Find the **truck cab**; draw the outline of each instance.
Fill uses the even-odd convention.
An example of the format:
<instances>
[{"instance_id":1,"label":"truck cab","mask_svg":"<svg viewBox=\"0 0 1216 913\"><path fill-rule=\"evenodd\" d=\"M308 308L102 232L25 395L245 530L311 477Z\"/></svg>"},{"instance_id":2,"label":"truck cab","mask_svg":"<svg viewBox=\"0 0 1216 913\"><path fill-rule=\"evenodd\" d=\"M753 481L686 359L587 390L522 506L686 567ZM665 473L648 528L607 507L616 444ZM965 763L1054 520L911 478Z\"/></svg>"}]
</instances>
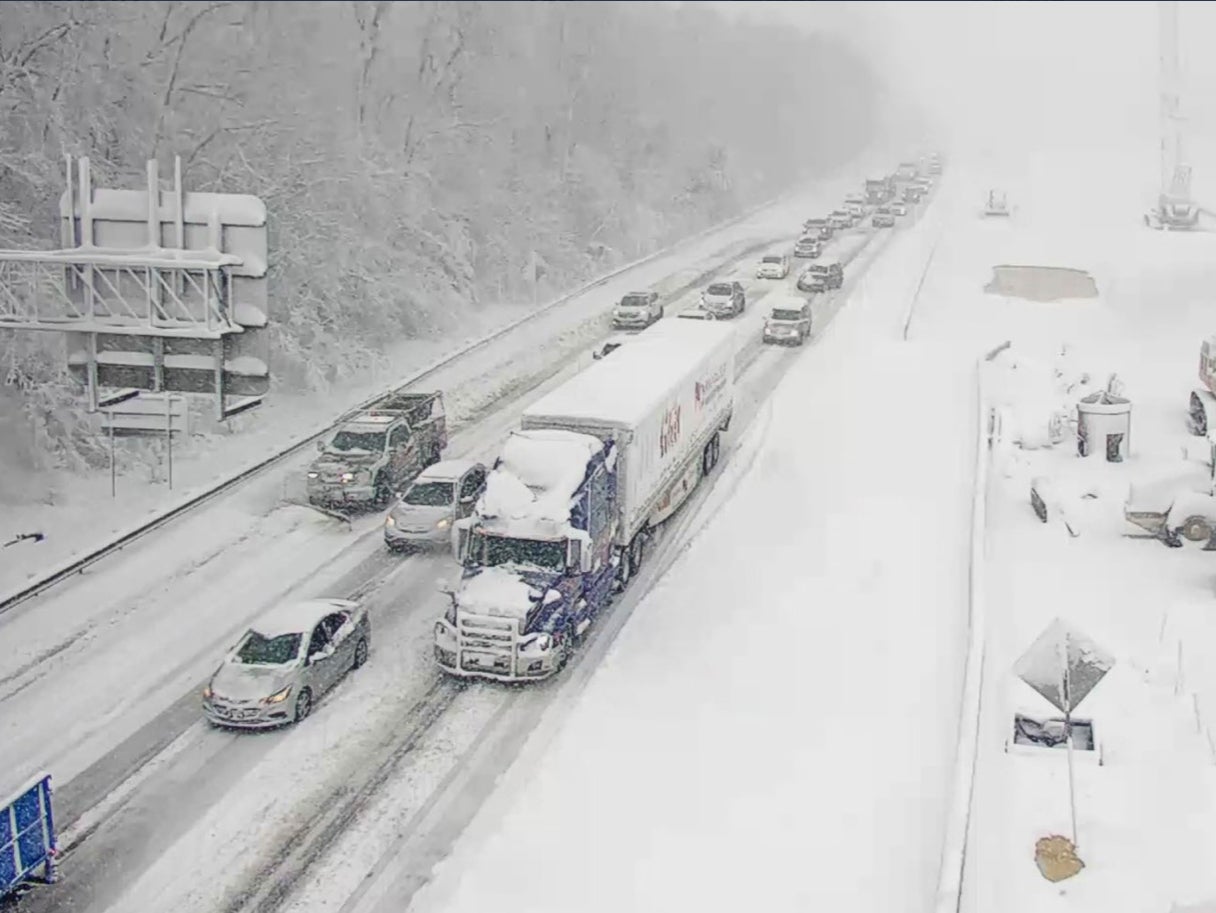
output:
<instances>
[{"instance_id":1,"label":"truck cab","mask_svg":"<svg viewBox=\"0 0 1216 913\"><path fill-rule=\"evenodd\" d=\"M463 571L458 587L450 592L451 606L435 627L435 659L445 673L510 681L545 678L561 668L597 608L608 602L616 571L612 556L616 492L614 443L590 435L554 429L513 432L489 475L473 516L456 523L455 550Z\"/></svg>"}]
</instances>

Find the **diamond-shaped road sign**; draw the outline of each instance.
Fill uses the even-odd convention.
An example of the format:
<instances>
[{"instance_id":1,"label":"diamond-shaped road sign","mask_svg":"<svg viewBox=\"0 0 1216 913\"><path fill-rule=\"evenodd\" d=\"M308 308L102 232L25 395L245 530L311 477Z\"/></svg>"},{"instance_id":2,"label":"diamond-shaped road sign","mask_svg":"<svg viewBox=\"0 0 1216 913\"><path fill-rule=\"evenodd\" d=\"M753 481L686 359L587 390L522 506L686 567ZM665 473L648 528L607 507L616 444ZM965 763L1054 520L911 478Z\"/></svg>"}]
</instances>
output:
<instances>
[{"instance_id":1,"label":"diamond-shaped road sign","mask_svg":"<svg viewBox=\"0 0 1216 913\"><path fill-rule=\"evenodd\" d=\"M1116 660L1087 636L1056 618L1026 651L1014 666L1014 672L1025 682L1064 714L1073 712L1113 666Z\"/></svg>"}]
</instances>

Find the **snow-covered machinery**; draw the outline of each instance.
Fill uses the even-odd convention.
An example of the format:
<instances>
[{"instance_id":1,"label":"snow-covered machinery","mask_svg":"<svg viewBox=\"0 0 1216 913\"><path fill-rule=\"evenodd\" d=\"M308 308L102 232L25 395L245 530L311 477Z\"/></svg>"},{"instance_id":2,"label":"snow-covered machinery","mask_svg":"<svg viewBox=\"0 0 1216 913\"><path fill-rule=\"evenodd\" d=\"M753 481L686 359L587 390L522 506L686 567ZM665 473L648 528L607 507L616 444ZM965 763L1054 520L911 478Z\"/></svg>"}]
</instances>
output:
<instances>
[{"instance_id":1,"label":"snow-covered machinery","mask_svg":"<svg viewBox=\"0 0 1216 913\"><path fill-rule=\"evenodd\" d=\"M984 210L984 217L1008 217L1010 214L1006 192L993 189L989 191Z\"/></svg>"},{"instance_id":2,"label":"snow-covered machinery","mask_svg":"<svg viewBox=\"0 0 1216 913\"><path fill-rule=\"evenodd\" d=\"M559 670L592 620L637 572L653 530L676 510L718 461L721 434L732 416L737 329L730 324L712 321L663 321L528 407L500 454L472 516L455 524L454 545L464 573L447 612L435 625L435 658L448 674L512 681L544 679Z\"/></svg>"},{"instance_id":3,"label":"snow-covered machinery","mask_svg":"<svg viewBox=\"0 0 1216 913\"><path fill-rule=\"evenodd\" d=\"M1198 376L1204 387L1191 390L1188 412L1188 423L1191 433L1198 436L1208 435L1210 430L1216 430L1216 372L1216 336L1210 336L1201 342Z\"/></svg>"}]
</instances>

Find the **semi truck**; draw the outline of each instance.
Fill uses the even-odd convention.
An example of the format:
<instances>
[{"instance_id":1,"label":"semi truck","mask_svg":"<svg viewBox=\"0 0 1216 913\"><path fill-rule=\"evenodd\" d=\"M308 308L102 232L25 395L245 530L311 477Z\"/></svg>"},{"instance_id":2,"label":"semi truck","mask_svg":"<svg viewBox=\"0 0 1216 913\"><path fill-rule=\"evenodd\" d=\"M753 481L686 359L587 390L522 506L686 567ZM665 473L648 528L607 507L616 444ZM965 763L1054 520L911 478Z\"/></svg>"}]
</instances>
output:
<instances>
[{"instance_id":1,"label":"semi truck","mask_svg":"<svg viewBox=\"0 0 1216 913\"><path fill-rule=\"evenodd\" d=\"M893 183L889 177L871 178L865 181L865 197L868 205L874 206L886 203L892 199L894 195Z\"/></svg>"},{"instance_id":2,"label":"semi truck","mask_svg":"<svg viewBox=\"0 0 1216 913\"><path fill-rule=\"evenodd\" d=\"M721 436L732 417L738 330L717 321L663 321L528 407L501 450L471 516L454 524L453 546L463 571L456 589L445 588L451 603L434 629L434 656L440 668L451 675L510 681L541 680L555 673L565 664L593 620L636 575L655 529L678 509L719 460Z\"/></svg>"}]
</instances>

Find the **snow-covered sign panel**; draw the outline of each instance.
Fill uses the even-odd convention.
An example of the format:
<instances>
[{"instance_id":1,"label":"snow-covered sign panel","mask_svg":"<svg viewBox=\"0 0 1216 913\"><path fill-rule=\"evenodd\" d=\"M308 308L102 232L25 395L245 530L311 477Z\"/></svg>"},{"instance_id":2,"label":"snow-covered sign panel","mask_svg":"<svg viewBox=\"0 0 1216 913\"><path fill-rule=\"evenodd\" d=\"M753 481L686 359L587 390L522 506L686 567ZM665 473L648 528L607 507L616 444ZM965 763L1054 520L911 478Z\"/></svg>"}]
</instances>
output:
<instances>
[{"instance_id":1,"label":"snow-covered sign panel","mask_svg":"<svg viewBox=\"0 0 1216 913\"><path fill-rule=\"evenodd\" d=\"M1015 664L1014 673L1063 713L1072 713L1115 664L1115 658L1084 634L1056 619L1043 632Z\"/></svg>"}]
</instances>

